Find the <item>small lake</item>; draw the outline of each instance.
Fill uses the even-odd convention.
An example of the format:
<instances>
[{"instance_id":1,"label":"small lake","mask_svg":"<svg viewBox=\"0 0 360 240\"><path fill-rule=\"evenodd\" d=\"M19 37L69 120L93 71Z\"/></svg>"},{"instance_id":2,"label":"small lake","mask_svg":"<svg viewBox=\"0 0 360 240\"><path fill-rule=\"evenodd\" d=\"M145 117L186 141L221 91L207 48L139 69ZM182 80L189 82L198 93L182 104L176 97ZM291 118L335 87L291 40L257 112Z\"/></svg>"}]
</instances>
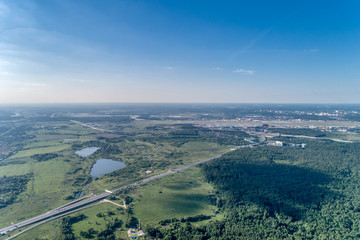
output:
<instances>
[{"instance_id":1,"label":"small lake","mask_svg":"<svg viewBox=\"0 0 360 240\"><path fill-rule=\"evenodd\" d=\"M116 161L109 159L98 159L92 167L90 173L91 177L94 178L95 178L101 175L112 172L125 167L125 163L124 162Z\"/></svg>"},{"instance_id":2,"label":"small lake","mask_svg":"<svg viewBox=\"0 0 360 240\"><path fill-rule=\"evenodd\" d=\"M95 152L101 148L95 147L88 147L86 148L85 148L81 150L75 152L75 154L81 157L87 157L94 153Z\"/></svg>"}]
</instances>

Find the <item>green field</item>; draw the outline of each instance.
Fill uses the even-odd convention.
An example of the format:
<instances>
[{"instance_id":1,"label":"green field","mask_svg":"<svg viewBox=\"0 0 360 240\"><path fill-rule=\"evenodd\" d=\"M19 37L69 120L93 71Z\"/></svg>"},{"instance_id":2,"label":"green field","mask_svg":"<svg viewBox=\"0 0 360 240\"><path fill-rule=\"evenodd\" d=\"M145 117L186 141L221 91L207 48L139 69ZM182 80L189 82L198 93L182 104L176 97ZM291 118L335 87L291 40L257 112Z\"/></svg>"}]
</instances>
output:
<instances>
[{"instance_id":1,"label":"green field","mask_svg":"<svg viewBox=\"0 0 360 240\"><path fill-rule=\"evenodd\" d=\"M4 165L0 167L0 177L5 176L32 174L26 190L19 195L16 202L0 210L0 226L6 226L45 212L49 209L57 207L70 201L66 199L81 192L85 195L91 192L98 194L103 193L105 189L113 189L149 176L166 171L171 168L176 168L182 165L199 161L227 151L234 146L230 145L221 145L215 142L210 142L198 136L186 137L182 140L175 136L164 141L161 136L168 136L169 132L174 131L171 127L156 131L148 130L147 127L157 125L150 122L119 125L103 123L104 126L113 128L120 127L127 131L119 138L97 138L99 132L71 122L67 123L44 123L44 128L34 129L28 132L33 137L24 141L24 145L14 154L4 161ZM170 176L137 188L131 195L135 200L132 207L135 216L146 224L155 224L160 220L174 217L179 218L201 214L208 215L214 215L216 209L207 203L207 196L212 190L209 184L204 183L197 168L182 173L178 176ZM107 174L88 182L90 168L95 161L100 158L122 159L128 166L112 174ZM77 157L74 152L87 146L114 147L122 151L115 153L100 150L91 156L84 158ZM30 231L22 236L35 236L30 233L39 231L43 237L50 236L45 229L56 228L56 219L53 225L49 223ZM30 156L37 154L46 154L55 152L59 157L40 162ZM78 236L82 224L86 224L82 221L74 225L74 233ZM96 214L98 206L84 211ZM154 172L149 175L145 174L146 169ZM99 222L99 228L103 227L103 222ZM53 233L59 233L59 229ZM106 203L112 207L116 207Z\"/></svg>"},{"instance_id":2,"label":"green field","mask_svg":"<svg viewBox=\"0 0 360 240\"><path fill-rule=\"evenodd\" d=\"M125 212L114 205L107 203L100 203L100 204L73 214L69 215L71 217L78 216L83 213L86 217L85 219L72 225L72 228L76 239L85 239L80 236L80 231L86 231L91 228L92 228L96 231L100 232L106 229L105 227L106 223L110 221L116 217L120 219L125 223L126 221L126 216ZM61 239L61 218L55 219L46 223L26 232L15 239L27 240L42 239ZM127 229L124 226L116 231L116 235L118 238L125 239L127 235L126 232ZM104 215L101 217L96 216L99 213ZM116 215L109 215L109 211L115 214Z\"/></svg>"},{"instance_id":3,"label":"green field","mask_svg":"<svg viewBox=\"0 0 360 240\"><path fill-rule=\"evenodd\" d=\"M156 180L145 185L136 188L131 195L135 200L133 205L134 211L134 215L140 219L145 224L155 224L160 220L193 216L201 214L208 215L214 215L216 211L216 207L209 205L207 197L208 195L212 194L212 186L206 183L198 168L192 168L178 174L169 176L165 178Z\"/></svg>"},{"instance_id":4,"label":"green field","mask_svg":"<svg viewBox=\"0 0 360 240\"><path fill-rule=\"evenodd\" d=\"M70 161L63 161L69 159L74 160L74 152L71 148L71 144L64 144L62 140L57 140L54 133L40 130L28 132L36 137L25 141L24 148L4 161L5 165L0 167L0 177L17 175L32 174L32 177L27 186L27 190L19 195L17 202L4 208L0 209L0 224L2 226L8 225L12 222L17 222L44 212L47 210L47 205L51 209L65 203L64 197L73 194L73 191L77 189L72 186L64 184L66 180L70 177L69 175L76 166ZM30 157L36 154L44 154L46 153L58 153L59 157L46 161L39 162ZM72 135L73 139L78 137L76 135Z\"/></svg>"},{"instance_id":5,"label":"green field","mask_svg":"<svg viewBox=\"0 0 360 240\"><path fill-rule=\"evenodd\" d=\"M131 190L129 194L119 194L122 196L131 196L134 200L129 206L135 217L140 220L142 227L156 225L161 220L193 216L202 214L212 216L214 220L222 218L221 214L216 214L217 208L209 204L207 196L213 193L213 189L211 185L204 182L204 178L201 174L199 168L193 168L175 175L168 176L150 183L139 186ZM102 203L95 206L70 215L74 216L82 214L87 218L72 225L73 232L77 239L85 239L80 237L80 231L86 231L91 228L99 232L104 230L106 223L115 218L119 218L125 223L128 215L125 210L110 203ZM43 239L58 239L60 232L60 220L56 219L27 232L17 239L29 240L39 236ZM120 239L125 239L127 228L124 226L116 232L116 236ZM121 198L112 201L122 204ZM203 221L203 223L199 222L198 224L204 224L208 221ZM108 215L111 211L113 215ZM100 212L101 217L97 216Z\"/></svg>"},{"instance_id":6,"label":"green field","mask_svg":"<svg viewBox=\"0 0 360 240\"><path fill-rule=\"evenodd\" d=\"M40 154L58 152L64 150L70 147L70 145L66 144L59 144L61 145L49 146L47 147L33 148L21 151L10 157L10 159L20 158L27 157L37 154Z\"/></svg>"},{"instance_id":7,"label":"green field","mask_svg":"<svg viewBox=\"0 0 360 240\"><path fill-rule=\"evenodd\" d=\"M357 173L356 168L350 168L339 160L348 158L349 166L357 161L358 156L350 143L337 143L337 150L330 155L335 158L327 163L323 153L331 153L332 149L323 150L332 143L331 139L358 141L360 129L345 129L339 128L334 132L324 131L323 126L352 127L358 126L359 122L335 120L312 120L294 121L295 114L283 121L269 116L267 112L261 117L261 111L238 109L225 107L222 112L216 108L209 108L209 113L205 113L202 108L176 112L169 108L169 113L160 106L154 108L154 113L149 113L147 107L140 110L129 108L116 111L110 107L106 109L81 108L76 110L64 108L56 111L50 108L46 110L42 108L36 115L15 122L11 119L0 123L1 130L13 129L0 139L0 177L3 182L7 181L12 184L3 184L3 188L24 185L0 203L0 228L35 216L74 200L80 195L85 196L91 193L98 194L162 173L235 149L248 142L243 140L251 135L256 138L264 133L252 127L264 124L272 125L266 133L270 140L278 140L287 143L307 143L306 149L285 147L281 148L260 146L253 149L240 149L216 161L219 165L213 176L221 178L221 182L228 183L227 178L242 183L248 180L247 186L255 185L249 191L251 196L261 189L255 184L260 175L251 167L246 173L253 171L254 178L242 179L238 172L248 165L241 166L233 174L231 165L227 166L228 175L223 175L228 156L244 152L244 160L269 161L269 166L264 167L263 173L276 165L286 169L300 169L302 163L309 167L316 160L317 167L326 162L326 170L333 164L334 169L343 168L334 177L352 181L351 174ZM164 177L110 197L112 201L121 204L123 199L132 200L127 211L109 203L102 203L72 215L42 225L22 235L17 239L60 239L64 237L66 219L74 219L84 213L85 218L71 224L71 234L77 239L83 239L79 236L90 229L100 234L118 217L124 224L113 232L117 239L125 239L130 220L139 220L144 230L154 227L164 232L174 226L194 226L204 232L206 226L216 224L216 219L230 225L229 215L237 213L223 211L232 200L220 187L213 182L213 178L205 173L212 173L211 168L204 172L204 167L193 167L182 172ZM124 162L126 167L92 179L89 174L93 164L100 158L106 158ZM243 211L235 218L242 222L250 221L254 223L258 219L239 219L243 216L255 216L260 208L248 207L247 202L240 206ZM88 147L99 147L98 151L87 157L79 157L74 152ZM270 172L260 185L265 186L275 178ZM260 214L262 218L271 216L268 224L277 216L272 210L267 214ZM268 205L265 195L248 199L252 201L259 199ZM126 116L140 116L140 120L126 120ZM281 186L279 192L286 182L279 180L273 187ZM286 130L290 134L308 133L302 135L285 137ZM86 124L103 130L97 130L80 124ZM317 159L312 159L312 151L318 155ZM232 164L237 167L237 160L234 156ZM354 205L352 211L358 212L358 205ZM286 173L279 170L278 177ZM72 122L73 117L81 123ZM350 158L348 154L350 149L353 153ZM6 196L6 191L2 191L1 196ZM354 223L354 237L357 227ZM274 125L279 127L277 133ZM261 190L267 191L267 186ZM268 229L273 229L269 224Z\"/></svg>"},{"instance_id":8,"label":"green field","mask_svg":"<svg viewBox=\"0 0 360 240\"><path fill-rule=\"evenodd\" d=\"M34 141L26 145L25 145L23 149L26 150L36 148L41 148L45 147L56 146L60 144L59 141L60 140L53 140L51 141Z\"/></svg>"}]
</instances>

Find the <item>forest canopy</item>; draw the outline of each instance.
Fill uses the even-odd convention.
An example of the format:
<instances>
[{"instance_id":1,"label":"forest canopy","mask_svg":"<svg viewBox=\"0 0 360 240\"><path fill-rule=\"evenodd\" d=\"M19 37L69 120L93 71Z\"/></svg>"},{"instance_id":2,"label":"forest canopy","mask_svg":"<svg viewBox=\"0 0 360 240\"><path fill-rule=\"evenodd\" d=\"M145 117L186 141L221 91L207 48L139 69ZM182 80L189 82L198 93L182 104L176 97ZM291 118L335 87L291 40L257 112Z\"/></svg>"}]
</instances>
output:
<instances>
[{"instance_id":1,"label":"forest canopy","mask_svg":"<svg viewBox=\"0 0 360 240\"><path fill-rule=\"evenodd\" d=\"M224 220L214 220L204 226L198 227L189 222L183 223L176 222L168 225L150 229L150 233L158 237L166 239L358 239L360 235L360 226L358 221L360 214L359 183L360 143L347 144L328 141L312 141L306 149L297 149L289 147L264 147L241 149L225 155L221 158L210 162L201 167L202 172L210 183L214 185L216 191L210 202L217 206L225 215Z\"/></svg>"}]
</instances>

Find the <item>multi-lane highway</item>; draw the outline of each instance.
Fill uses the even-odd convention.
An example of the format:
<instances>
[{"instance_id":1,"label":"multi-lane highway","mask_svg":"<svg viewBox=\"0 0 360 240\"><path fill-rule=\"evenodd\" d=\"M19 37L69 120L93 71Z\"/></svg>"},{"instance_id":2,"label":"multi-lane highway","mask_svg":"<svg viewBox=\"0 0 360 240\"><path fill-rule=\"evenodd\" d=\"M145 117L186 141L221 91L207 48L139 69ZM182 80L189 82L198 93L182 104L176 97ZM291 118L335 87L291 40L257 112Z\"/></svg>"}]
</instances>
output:
<instances>
[{"instance_id":1,"label":"multi-lane highway","mask_svg":"<svg viewBox=\"0 0 360 240\"><path fill-rule=\"evenodd\" d=\"M175 169L170 169L169 171L138 181L133 183L99 195L93 195L90 197L80 201L75 201L62 206L52 210L45 213L29 219L9 226L4 228L0 229L0 234L3 235L8 233L16 229L20 228L36 223L38 223L47 219L60 215L64 216L68 214L72 213L78 209L79 210L84 206L104 199L113 194L120 192L124 190L138 185L144 183L184 170L195 166L212 160L220 157L224 154L219 154L215 156L192 164L191 164Z\"/></svg>"}]
</instances>

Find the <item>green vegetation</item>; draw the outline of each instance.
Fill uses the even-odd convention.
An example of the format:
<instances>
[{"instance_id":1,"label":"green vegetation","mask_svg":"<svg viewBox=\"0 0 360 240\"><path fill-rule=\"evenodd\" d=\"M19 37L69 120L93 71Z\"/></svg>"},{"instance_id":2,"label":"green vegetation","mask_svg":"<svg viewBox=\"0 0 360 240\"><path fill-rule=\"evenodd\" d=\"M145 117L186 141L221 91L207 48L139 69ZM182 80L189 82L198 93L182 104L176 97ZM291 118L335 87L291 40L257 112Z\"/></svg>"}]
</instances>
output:
<instances>
[{"instance_id":1,"label":"green vegetation","mask_svg":"<svg viewBox=\"0 0 360 240\"><path fill-rule=\"evenodd\" d=\"M97 205L93 207L82 211L77 214L83 214L87 217L80 221L79 221L71 226L72 232L76 238L74 239L84 239L102 237L98 239L104 239L106 235L110 236L114 236L118 239L126 236L123 234L126 230L124 224L127 218L127 215L124 209L120 208L109 203L103 203ZM92 234L92 237L88 236Z\"/></svg>"},{"instance_id":2,"label":"green vegetation","mask_svg":"<svg viewBox=\"0 0 360 240\"><path fill-rule=\"evenodd\" d=\"M0 180L0 208L2 208L15 202L17 198L18 195L25 190L28 182L31 177L28 173L27 175L9 176L10 177L5 176L1 177Z\"/></svg>"},{"instance_id":3,"label":"green vegetation","mask_svg":"<svg viewBox=\"0 0 360 240\"><path fill-rule=\"evenodd\" d=\"M90 228L85 231L81 230L79 236L76 236L73 232L73 224L87 219L87 216L83 214L81 214L74 216L68 216L62 219L61 220L61 235L60 239L67 240L74 240L80 237L87 239L91 239L97 237L95 238L99 240L112 239L116 239L115 231L123 226L123 221L116 217L111 219L112 220L107 220L105 226L107 227L101 231L94 230L94 228ZM115 213L111 211L107 213L108 216L115 215ZM98 217L105 217L105 214L98 214Z\"/></svg>"},{"instance_id":4,"label":"green vegetation","mask_svg":"<svg viewBox=\"0 0 360 240\"><path fill-rule=\"evenodd\" d=\"M43 154L36 154L32 156L31 157L36 160L40 162L42 161L46 161L51 159L59 157L59 155L55 153L47 153Z\"/></svg>"},{"instance_id":5,"label":"green vegetation","mask_svg":"<svg viewBox=\"0 0 360 240\"><path fill-rule=\"evenodd\" d=\"M75 199L80 196L84 196L92 192L96 194L102 193L106 189L113 189L135 181L188 163L195 162L228 150L232 146L220 145L209 138L196 137L187 139L183 144L173 144L178 141L177 136L170 133L175 130L170 126L159 131L147 130L148 124L126 123L122 124L101 122L104 126L122 129L125 131L111 135L106 134L98 135L99 131L70 122L53 121L38 123L32 128L27 126L19 133L31 136L22 140L22 145L17 149L16 153L1 161L0 168L0 177L26 175L30 176L28 184L24 184L18 194L15 202L0 209L0 225L5 226L13 222L17 222L39 214ZM109 158L115 160L120 160L126 163L126 167L115 172L101 176L92 180L89 174L92 165L99 158ZM86 147L99 147L100 149L92 155L86 158L76 156L74 152ZM153 137L154 141L144 141L146 135L146 140ZM153 172L150 174L144 174L149 170ZM176 126L176 129L182 129L182 126ZM165 142L162 136L168 136ZM190 125L188 127L195 128ZM216 138L215 134L212 138Z\"/></svg>"},{"instance_id":6,"label":"green vegetation","mask_svg":"<svg viewBox=\"0 0 360 240\"><path fill-rule=\"evenodd\" d=\"M217 155L247 144L244 138L255 137L269 125L271 139L296 144L305 143L307 148L280 147L259 145L253 148L241 148L209 163L144 184L110 197L111 201L121 205L126 201L127 209L106 202L42 225L23 234L19 239L127 239L127 227L140 225L147 234L146 238L175 239L360 239L360 224L355 220L360 218L360 193L358 188L360 176L360 143L337 143L326 139L333 138L359 140L358 122L343 122L340 117L335 121L291 121L304 115L306 110L295 112L288 106L279 107L281 111L275 113L272 108L264 106L235 108L231 107L197 108L177 109L162 106L147 108L126 108L122 110L111 109L109 116L104 117L104 110L97 107L56 110L44 108L37 114L16 121L0 122L0 130L5 134L0 140L0 226L3 227L37 215L91 193L99 194L154 175ZM89 175L92 165L101 157L125 162L126 167L93 179ZM79 157L73 153L87 147L100 147L98 151L87 157ZM308 119L331 119L323 116L309 115ZM334 127L333 132L323 131L324 126ZM325 110L308 107L313 112ZM302 134L311 138L299 138ZM310 129L309 124L319 128ZM296 138L283 135L297 135ZM295 128L285 128L288 124ZM89 127L108 130L97 130ZM344 130L345 126L352 127Z\"/></svg>"},{"instance_id":7,"label":"green vegetation","mask_svg":"<svg viewBox=\"0 0 360 240\"><path fill-rule=\"evenodd\" d=\"M63 150L69 147L69 145L67 144L61 144L63 145L51 146L47 147L37 148L26 150L21 151L12 156L11 155L11 159L27 157L36 155L37 154L42 154L58 152Z\"/></svg>"},{"instance_id":8,"label":"green vegetation","mask_svg":"<svg viewBox=\"0 0 360 240\"><path fill-rule=\"evenodd\" d=\"M158 125L147 127L147 130L154 131L154 130L159 133L154 136L145 136L141 139L146 142L170 142L174 146L178 147L186 143L191 142L213 142L220 145L235 145L244 144L244 138L248 136L245 132L236 130L215 130L201 127L191 124L175 124L173 125ZM159 134L165 130L167 130L165 134Z\"/></svg>"},{"instance_id":9,"label":"green vegetation","mask_svg":"<svg viewBox=\"0 0 360 240\"><path fill-rule=\"evenodd\" d=\"M240 237L244 239L356 239L360 237L360 226L356 220L360 217L360 202L358 189L360 170L360 144L345 144L328 141L317 142L313 141L306 149L295 149L288 147L279 148L273 147L264 147L253 149L242 149L228 154L222 158L211 162L202 167L202 171L205 175L207 180L215 186L216 191L212 203L221 209L226 216L223 220L210 222L205 226L197 226L176 222L165 226L159 226L149 232L165 239L193 239L193 235L200 239L236 239Z\"/></svg>"},{"instance_id":10,"label":"green vegetation","mask_svg":"<svg viewBox=\"0 0 360 240\"><path fill-rule=\"evenodd\" d=\"M137 187L131 195L135 200L132 206L133 206L134 215L141 220L143 224L155 224L162 220L167 219L189 217L197 215L214 215L217 209L215 206L209 205L208 197L212 192L212 186L206 182L198 167L194 169L190 169L184 172L161 179L159 179L153 182Z\"/></svg>"},{"instance_id":11,"label":"green vegetation","mask_svg":"<svg viewBox=\"0 0 360 240\"><path fill-rule=\"evenodd\" d=\"M313 129L301 128L270 128L272 129L268 129L272 132L288 135L301 135L315 137L323 137L327 136L326 132L318 130Z\"/></svg>"},{"instance_id":12,"label":"green vegetation","mask_svg":"<svg viewBox=\"0 0 360 240\"><path fill-rule=\"evenodd\" d=\"M26 232L17 238L23 240L46 239L66 240L75 239L126 239L126 232L127 228L123 225L128 217L124 209L120 208L108 203L102 203L62 218L52 220L49 222L39 226Z\"/></svg>"}]
</instances>

